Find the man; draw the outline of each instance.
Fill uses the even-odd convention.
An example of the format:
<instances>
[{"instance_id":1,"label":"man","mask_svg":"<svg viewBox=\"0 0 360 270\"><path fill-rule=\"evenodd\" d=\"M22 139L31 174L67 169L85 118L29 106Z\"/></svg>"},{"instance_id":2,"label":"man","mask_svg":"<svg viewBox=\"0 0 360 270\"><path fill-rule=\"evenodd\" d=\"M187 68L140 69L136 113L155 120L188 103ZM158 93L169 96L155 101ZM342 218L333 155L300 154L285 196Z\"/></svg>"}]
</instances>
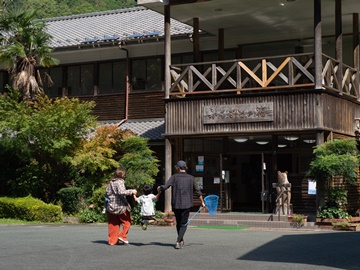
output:
<instances>
[{"instance_id":1,"label":"man","mask_svg":"<svg viewBox=\"0 0 360 270\"><path fill-rule=\"evenodd\" d=\"M176 220L176 227L178 236L176 244L174 249L181 249L184 245L184 236L187 228L186 224L188 220L190 212L190 209L193 205L193 192L195 192L199 197L202 203L202 207L206 207L201 192L197 187L195 183L194 178L192 175L186 173L187 167L185 161L180 160L175 167L177 172L169 178L169 179L165 184L158 187L158 191L163 191L167 189L171 186L172 188L172 207L175 214Z\"/></svg>"}]
</instances>

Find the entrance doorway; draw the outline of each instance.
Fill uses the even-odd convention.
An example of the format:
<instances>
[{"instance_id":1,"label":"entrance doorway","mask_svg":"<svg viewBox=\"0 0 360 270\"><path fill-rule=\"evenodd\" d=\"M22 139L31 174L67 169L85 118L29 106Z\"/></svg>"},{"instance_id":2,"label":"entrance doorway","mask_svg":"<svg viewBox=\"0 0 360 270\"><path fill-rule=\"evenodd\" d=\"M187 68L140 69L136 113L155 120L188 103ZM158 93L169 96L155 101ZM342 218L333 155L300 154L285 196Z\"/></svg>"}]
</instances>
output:
<instances>
[{"instance_id":1,"label":"entrance doorway","mask_svg":"<svg viewBox=\"0 0 360 270\"><path fill-rule=\"evenodd\" d=\"M221 202L224 209L232 211L245 212L261 212L268 213L270 209L269 196L269 186L268 167L270 170L270 158L268 155L260 154L244 154L240 155L223 156L221 165L222 175L226 177L222 181L222 200Z\"/></svg>"}]
</instances>

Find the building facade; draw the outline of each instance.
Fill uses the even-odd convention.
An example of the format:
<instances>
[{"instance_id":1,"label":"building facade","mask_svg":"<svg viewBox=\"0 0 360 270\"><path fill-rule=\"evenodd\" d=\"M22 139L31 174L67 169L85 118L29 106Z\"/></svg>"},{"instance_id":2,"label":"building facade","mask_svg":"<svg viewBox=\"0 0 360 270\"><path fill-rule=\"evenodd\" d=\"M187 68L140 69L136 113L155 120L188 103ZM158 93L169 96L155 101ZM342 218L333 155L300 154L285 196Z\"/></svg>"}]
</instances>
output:
<instances>
[{"instance_id":1,"label":"building facade","mask_svg":"<svg viewBox=\"0 0 360 270\"><path fill-rule=\"evenodd\" d=\"M358 12L360 4L349 0L278 1L244 0L138 0L139 7L134 8L47 19L48 31L53 37L54 56L60 60L60 65L49 69L39 69L45 83L48 73L54 84L44 84L44 90L52 98L66 96L96 101L95 113L102 124L118 124L120 128L132 130L137 134L148 138L151 147L161 161L161 169L156 181L162 184L173 172L173 164L183 158L205 194L216 194L220 196L220 210L228 211L274 212L276 195L272 184L277 182L277 171L287 171L292 188L292 202L294 212L315 212L318 197L308 192L310 178L305 177L313 155L313 147L329 140L354 137L354 119L360 117L359 94L359 53ZM10 81L4 70L0 75L3 86ZM170 209L170 194L166 193L165 208Z\"/></svg>"}]
</instances>

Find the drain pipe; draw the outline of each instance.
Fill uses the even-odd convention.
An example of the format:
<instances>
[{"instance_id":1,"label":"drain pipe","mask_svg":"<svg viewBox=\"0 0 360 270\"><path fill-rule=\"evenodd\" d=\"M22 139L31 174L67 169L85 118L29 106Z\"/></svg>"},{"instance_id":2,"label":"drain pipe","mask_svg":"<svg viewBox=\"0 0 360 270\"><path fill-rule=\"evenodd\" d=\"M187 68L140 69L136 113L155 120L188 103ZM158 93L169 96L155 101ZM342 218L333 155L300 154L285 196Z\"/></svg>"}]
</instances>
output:
<instances>
[{"instance_id":1,"label":"drain pipe","mask_svg":"<svg viewBox=\"0 0 360 270\"><path fill-rule=\"evenodd\" d=\"M122 43L121 45L120 43L118 48L121 50L124 50L126 53L126 80L125 97L125 118L120 121L117 125L118 127L122 124L128 120L128 112L129 94L130 87L129 78L129 53L128 49L122 47Z\"/></svg>"}]
</instances>

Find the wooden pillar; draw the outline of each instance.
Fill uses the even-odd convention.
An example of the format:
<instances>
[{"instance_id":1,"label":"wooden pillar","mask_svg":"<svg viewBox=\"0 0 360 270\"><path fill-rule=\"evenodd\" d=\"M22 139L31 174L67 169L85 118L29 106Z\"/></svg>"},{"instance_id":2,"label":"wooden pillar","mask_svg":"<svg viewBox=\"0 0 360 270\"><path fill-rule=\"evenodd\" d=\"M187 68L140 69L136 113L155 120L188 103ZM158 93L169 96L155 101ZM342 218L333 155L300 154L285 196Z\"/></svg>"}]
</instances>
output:
<instances>
[{"instance_id":1,"label":"wooden pillar","mask_svg":"<svg viewBox=\"0 0 360 270\"><path fill-rule=\"evenodd\" d=\"M359 56L360 58L359 49L359 14L357 13L353 13L353 66L356 70L355 83L356 87L354 88L357 89L357 100L360 101L360 87L359 82L360 84L359 73Z\"/></svg>"},{"instance_id":2,"label":"wooden pillar","mask_svg":"<svg viewBox=\"0 0 360 270\"><path fill-rule=\"evenodd\" d=\"M164 14L165 14L164 18L165 22L164 22L165 42L165 46L164 50L165 52L165 66L164 70L165 76L164 81L165 79L165 99L169 98L171 83L170 67L171 63L171 41L170 20L170 5L165 5L164 8Z\"/></svg>"},{"instance_id":3,"label":"wooden pillar","mask_svg":"<svg viewBox=\"0 0 360 270\"><path fill-rule=\"evenodd\" d=\"M199 18L193 18L193 48L194 62L201 62L200 48L199 33Z\"/></svg>"},{"instance_id":4,"label":"wooden pillar","mask_svg":"<svg viewBox=\"0 0 360 270\"><path fill-rule=\"evenodd\" d=\"M322 87L322 75L321 77L322 71L322 36L321 15L321 0L314 0L314 41L315 57L314 55L315 61L315 88L317 89L321 89Z\"/></svg>"},{"instance_id":5,"label":"wooden pillar","mask_svg":"<svg viewBox=\"0 0 360 270\"><path fill-rule=\"evenodd\" d=\"M317 212L320 208L320 207L324 206L325 190L325 183L323 180L319 179L315 179L316 181L316 210ZM316 134L316 145L319 145L324 143L324 132L322 131L318 131Z\"/></svg>"},{"instance_id":6,"label":"wooden pillar","mask_svg":"<svg viewBox=\"0 0 360 270\"><path fill-rule=\"evenodd\" d=\"M170 5L165 5L164 8L165 20L164 24L165 30L164 28L165 34L165 71L164 69L165 75L165 99L168 99L171 85L170 69L171 61L171 44L170 21ZM169 138L165 138L165 182L170 178L172 171L171 169L172 165L172 147ZM171 188L167 189L165 192L165 200L164 205L165 211L172 211L171 204ZM167 110L165 110L166 115Z\"/></svg>"},{"instance_id":7,"label":"wooden pillar","mask_svg":"<svg viewBox=\"0 0 360 270\"><path fill-rule=\"evenodd\" d=\"M335 57L338 62L338 66L337 73L336 75L339 83L339 90L341 95L342 93L342 87L343 71L343 67L342 46L342 0L336 0L335 3L335 39L336 37L335 44Z\"/></svg>"},{"instance_id":8,"label":"wooden pillar","mask_svg":"<svg viewBox=\"0 0 360 270\"><path fill-rule=\"evenodd\" d=\"M165 182L170 178L172 171L171 166L172 168L172 146L169 138L165 138ZM172 193L172 189L171 187L165 191L165 200L164 205L165 211L172 211L171 201L172 197L171 195Z\"/></svg>"},{"instance_id":9,"label":"wooden pillar","mask_svg":"<svg viewBox=\"0 0 360 270\"><path fill-rule=\"evenodd\" d=\"M224 60L224 29L222 28L218 30L218 60Z\"/></svg>"}]
</instances>

